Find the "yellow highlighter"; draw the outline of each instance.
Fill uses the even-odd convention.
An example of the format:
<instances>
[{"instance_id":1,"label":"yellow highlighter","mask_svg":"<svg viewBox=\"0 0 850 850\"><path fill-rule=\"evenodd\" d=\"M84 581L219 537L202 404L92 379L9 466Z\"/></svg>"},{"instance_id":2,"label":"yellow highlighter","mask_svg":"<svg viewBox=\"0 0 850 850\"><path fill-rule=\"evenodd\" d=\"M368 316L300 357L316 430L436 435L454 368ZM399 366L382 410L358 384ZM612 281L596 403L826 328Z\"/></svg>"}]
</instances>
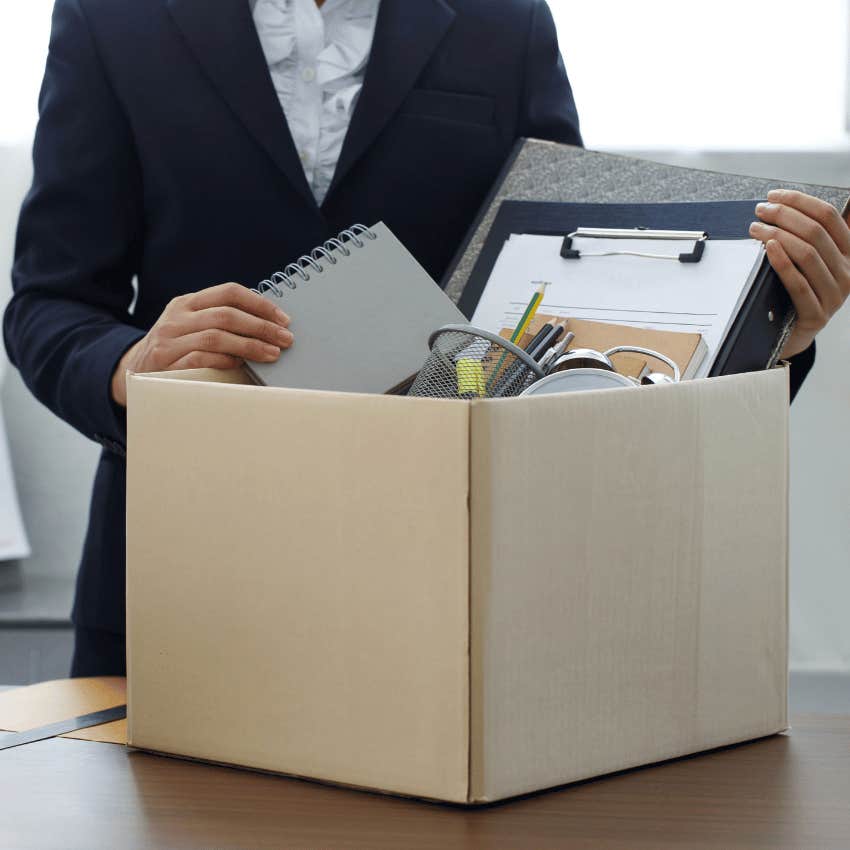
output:
<instances>
[{"instance_id":1,"label":"yellow highlighter","mask_svg":"<svg viewBox=\"0 0 850 850\"><path fill-rule=\"evenodd\" d=\"M483 364L480 359L461 358L456 364L458 396L467 399L485 397L486 393Z\"/></svg>"}]
</instances>

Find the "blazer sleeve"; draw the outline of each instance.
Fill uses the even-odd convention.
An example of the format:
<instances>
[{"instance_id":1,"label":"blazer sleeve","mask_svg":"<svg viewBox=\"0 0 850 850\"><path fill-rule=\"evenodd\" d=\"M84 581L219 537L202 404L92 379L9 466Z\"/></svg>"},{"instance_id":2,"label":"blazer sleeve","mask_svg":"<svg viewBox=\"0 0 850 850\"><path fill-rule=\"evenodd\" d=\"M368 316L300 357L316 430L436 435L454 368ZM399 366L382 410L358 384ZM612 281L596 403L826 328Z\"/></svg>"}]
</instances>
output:
<instances>
[{"instance_id":1,"label":"blazer sleeve","mask_svg":"<svg viewBox=\"0 0 850 850\"><path fill-rule=\"evenodd\" d=\"M531 12L518 132L519 136L546 140L579 146L583 145L579 127L579 121L571 87L559 48L556 29L550 9L545 0L534 0Z\"/></svg>"},{"instance_id":2,"label":"blazer sleeve","mask_svg":"<svg viewBox=\"0 0 850 850\"><path fill-rule=\"evenodd\" d=\"M792 357L788 358L789 367L790 399L793 402L801 386L814 364L816 351L816 344L814 341L808 348Z\"/></svg>"},{"instance_id":3,"label":"blazer sleeve","mask_svg":"<svg viewBox=\"0 0 850 850\"><path fill-rule=\"evenodd\" d=\"M141 223L140 202L140 174L130 130L106 75L78 0L56 0L48 57L39 102L39 119L33 150L34 178L20 214L12 275L13 295L4 315L4 336L8 355L35 396L69 424L107 447L121 450L126 431L124 411L111 398L111 377L123 353L145 333L133 325L129 310L133 297L132 280L138 265Z\"/></svg>"}]
</instances>

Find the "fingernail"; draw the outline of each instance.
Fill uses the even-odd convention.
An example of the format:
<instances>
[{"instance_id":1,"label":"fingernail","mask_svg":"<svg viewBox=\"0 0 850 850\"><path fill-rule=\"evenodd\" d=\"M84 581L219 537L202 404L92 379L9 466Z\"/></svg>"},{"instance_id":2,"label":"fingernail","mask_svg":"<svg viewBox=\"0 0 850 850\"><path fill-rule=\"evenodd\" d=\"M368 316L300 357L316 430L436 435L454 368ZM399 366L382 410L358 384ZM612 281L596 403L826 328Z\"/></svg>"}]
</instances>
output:
<instances>
[{"instance_id":1,"label":"fingernail","mask_svg":"<svg viewBox=\"0 0 850 850\"><path fill-rule=\"evenodd\" d=\"M765 226L761 222L755 221L749 225L749 231L751 234L757 232L762 232L765 230Z\"/></svg>"},{"instance_id":2,"label":"fingernail","mask_svg":"<svg viewBox=\"0 0 850 850\"><path fill-rule=\"evenodd\" d=\"M761 213L774 211L777 207L777 205L772 203L765 202L757 204L756 209L756 213Z\"/></svg>"},{"instance_id":3,"label":"fingernail","mask_svg":"<svg viewBox=\"0 0 850 850\"><path fill-rule=\"evenodd\" d=\"M264 359L271 361L278 359L280 354L280 350L278 347L270 345L263 345L263 353Z\"/></svg>"},{"instance_id":4,"label":"fingernail","mask_svg":"<svg viewBox=\"0 0 850 850\"><path fill-rule=\"evenodd\" d=\"M783 190L779 189L772 189L767 194L767 198L773 201L780 200L783 195Z\"/></svg>"},{"instance_id":5,"label":"fingernail","mask_svg":"<svg viewBox=\"0 0 850 850\"><path fill-rule=\"evenodd\" d=\"M288 326L290 322L290 317L282 310L278 308L275 308L275 317L277 322L285 326Z\"/></svg>"},{"instance_id":6,"label":"fingernail","mask_svg":"<svg viewBox=\"0 0 850 850\"><path fill-rule=\"evenodd\" d=\"M293 339L293 334L288 330L284 328L280 328L277 332L278 339L282 345L289 346Z\"/></svg>"}]
</instances>

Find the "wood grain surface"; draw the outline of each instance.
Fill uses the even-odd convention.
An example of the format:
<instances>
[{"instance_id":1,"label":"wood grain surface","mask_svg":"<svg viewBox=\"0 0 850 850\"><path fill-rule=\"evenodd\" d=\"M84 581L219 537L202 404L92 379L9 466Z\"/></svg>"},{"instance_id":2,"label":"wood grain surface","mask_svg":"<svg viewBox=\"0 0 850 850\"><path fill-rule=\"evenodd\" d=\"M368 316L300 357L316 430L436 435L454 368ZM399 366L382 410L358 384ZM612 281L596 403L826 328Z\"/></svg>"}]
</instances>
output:
<instances>
[{"instance_id":1,"label":"wood grain surface","mask_svg":"<svg viewBox=\"0 0 850 850\"><path fill-rule=\"evenodd\" d=\"M106 744L64 739L55 739L0 752L0 848L51 848L97 850L104 848L228 848L335 848L452 849L553 848L763 848L796 850L850 848L850 717L798 716L791 733L592 781L481 809L469 810L325 786L313 783L170 759Z\"/></svg>"}]
</instances>

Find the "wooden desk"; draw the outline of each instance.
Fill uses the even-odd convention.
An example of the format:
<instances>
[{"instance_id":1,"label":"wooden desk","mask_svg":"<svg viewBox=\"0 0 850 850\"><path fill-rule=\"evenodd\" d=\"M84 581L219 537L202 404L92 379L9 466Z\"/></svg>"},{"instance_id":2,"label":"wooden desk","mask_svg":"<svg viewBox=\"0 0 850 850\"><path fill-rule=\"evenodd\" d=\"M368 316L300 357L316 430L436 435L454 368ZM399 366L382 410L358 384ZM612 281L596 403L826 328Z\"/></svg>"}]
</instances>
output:
<instances>
[{"instance_id":1,"label":"wooden desk","mask_svg":"<svg viewBox=\"0 0 850 850\"><path fill-rule=\"evenodd\" d=\"M0 846L19 850L50 848L97 850L101 848L276 848L391 848L397 850L472 848L476 850L571 848L717 848L825 849L850 847L850 717L799 716L790 734L637 770L483 809L468 810L328 787L312 783L175 760L127 750L121 746L68 739L54 739L0 752Z\"/></svg>"}]
</instances>

